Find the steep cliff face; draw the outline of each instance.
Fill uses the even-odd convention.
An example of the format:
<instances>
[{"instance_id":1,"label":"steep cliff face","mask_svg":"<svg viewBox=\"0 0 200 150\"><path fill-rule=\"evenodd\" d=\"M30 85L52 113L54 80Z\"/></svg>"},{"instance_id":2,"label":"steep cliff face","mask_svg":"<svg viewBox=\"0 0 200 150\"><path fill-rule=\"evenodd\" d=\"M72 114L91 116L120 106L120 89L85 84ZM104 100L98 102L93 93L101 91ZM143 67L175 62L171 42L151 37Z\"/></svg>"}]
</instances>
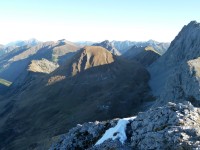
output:
<instances>
[{"instance_id":1,"label":"steep cliff face","mask_svg":"<svg viewBox=\"0 0 200 150\"><path fill-rule=\"evenodd\" d=\"M171 99L175 101L180 101L186 98L187 100L196 101L200 100L199 83L199 69L200 65L199 61L200 53L200 24L195 21L191 21L188 25L183 27L183 28L173 41L170 46L167 52L156 62L149 67L149 70L151 74L151 78L150 85L154 94L159 97L159 102L164 103Z\"/></svg>"}]
</instances>

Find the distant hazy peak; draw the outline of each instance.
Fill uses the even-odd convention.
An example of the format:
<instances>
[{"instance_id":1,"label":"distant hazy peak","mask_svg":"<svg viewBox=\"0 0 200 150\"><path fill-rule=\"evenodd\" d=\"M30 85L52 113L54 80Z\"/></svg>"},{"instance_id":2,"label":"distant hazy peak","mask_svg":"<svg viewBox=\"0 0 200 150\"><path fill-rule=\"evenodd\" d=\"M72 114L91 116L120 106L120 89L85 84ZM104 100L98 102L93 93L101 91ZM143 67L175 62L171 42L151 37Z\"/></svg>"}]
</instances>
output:
<instances>
[{"instance_id":1,"label":"distant hazy peak","mask_svg":"<svg viewBox=\"0 0 200 150\"><path fill-rule=\"evenodd\" d=\"M5 45L5 47L14 46L18 46L19 47L27 45L32 46L34 46L40 43L41 43L41 42L34 38L32 38L28 40L20 40L11 42Z\"/></svg>"},{"instance_id":2,"label":"distant hazy peak","mask_svg":"<svg viewBox=\"0 0 200 150\"><path fill-rule=\"evenodd\" d=\"M112 48L110 47L115 48L113 43L109 42L109 40L104 40L106 41L101 41L103 42L92 44L95 46L102 46L103 48L103 46L108 48Z\"/></svg>"},{"instance_id":3,"label":"distant hazy peak","mask_svg":"<svg viewBox=\"0 0 200 150\"><path fill-rule=\"evenodd\" d=\"M62 45L66 44L76 46L78 45L74 43L65 39L61 39L61 40L56 41L56 43L60 44L64 44Z\"/></svg>"},{"instance_id":4,"label":"distant hazy peak","mask_svg":"<svg viewBox=\"0 0 200 150\"><path fill-rule=\"evenodd\" d=\"M120 53L115 47L113 43L109 42L109 40L104 40L106 41L101 41L103 42L93 44L93 46L100 46L108 50L115 55L120 55Z\"/></svg>"}]
</instances>

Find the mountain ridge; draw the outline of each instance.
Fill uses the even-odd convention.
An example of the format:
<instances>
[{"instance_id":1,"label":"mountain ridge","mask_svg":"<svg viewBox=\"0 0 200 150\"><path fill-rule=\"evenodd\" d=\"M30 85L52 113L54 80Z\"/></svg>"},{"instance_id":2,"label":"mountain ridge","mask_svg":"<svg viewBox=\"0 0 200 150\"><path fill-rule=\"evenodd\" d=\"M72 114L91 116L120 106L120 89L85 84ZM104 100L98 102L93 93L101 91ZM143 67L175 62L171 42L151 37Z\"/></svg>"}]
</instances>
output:
<instances>
[{"instance_id":1,"label":"mountain ridge","mask_svg":"<svg viewBox=\"0 0 200 150\"><path fill-rule=\"evenodd\" d=\"M115 55L119 56L120 55L121 55L119 51L115 48L114 44L111 44L113 43L108 41L108 40L105 40L105 41L98 43L93 44L93 46L99 46L103 47L108 50Z\"/></svg>"},{"instance_id":2,"label":"mountain ridge","mask_svg":"<svg viewBox=\"0 0 200 150\"><path fill-rule=\"evenodd\" d=\"M73 128L67 133L63 135L59 136L57 142L53 143L49 150L72 149L83 149L92 150L111 149L124 150L139 149L143 150L144 149L198 149L200 144L197 138L199 135L198 131L199 129L199 122L200 112L199 108L195 108L192 104L188 102L187 102L177 104L173 103L169 103L161 107L156 108L148 110L147 112L143 112L133 117L121 119L114 119L109 121L99 122L98 121L94 122L85 123L81 125L79 124ZM105 140L101 141L102 137ZM189 117L191 115L194 117Z\"/></svg>"},{"instance_id":3,"label":"mountain ridge","mask_svg":"<svg viewBox=\"0 0 200 150\"><path fill-rule=\"evenodd\" d=\"M0 65L2 69L0 71L0 77L7 80L12 81L16 80L17 78L29 63L31 60L44 58L50 61L54 61L59 63L60 64L64 63L65 59L72 57L75 53L76 51L80 49L79 47L72 43L65 41L59 41L55 42L49 42L41 43L35 46L31 47L25 47L17 48L16 51L14 50L9 53L4 55L0 57Z\"/></svg>"},{"instance_id":4,"label":"mountain ridge","mask_svg":"<svg viewBox=\"0 0 200 150\"><path fill-rule=\"evenodd\" d=\"M200 99L199 93L194 91L198 91L199 85L198 67L193 64L198 64L199 60L198 58L200 55L200 50L199 46L200 42L200 24L195 21L191 21L188 25L184 26L182 29L172 42L167 52L163 56L158 59L158 61L153 64L149 68L150 73L152 78L150 81L150 85L153 91L156 96L160 96L162 102L168 101L165 99L173 99L177 101L181 101L181 99L196 99L196 100ZM154 82L158 80L160 82Z\"/></svg>"}]
</instances>

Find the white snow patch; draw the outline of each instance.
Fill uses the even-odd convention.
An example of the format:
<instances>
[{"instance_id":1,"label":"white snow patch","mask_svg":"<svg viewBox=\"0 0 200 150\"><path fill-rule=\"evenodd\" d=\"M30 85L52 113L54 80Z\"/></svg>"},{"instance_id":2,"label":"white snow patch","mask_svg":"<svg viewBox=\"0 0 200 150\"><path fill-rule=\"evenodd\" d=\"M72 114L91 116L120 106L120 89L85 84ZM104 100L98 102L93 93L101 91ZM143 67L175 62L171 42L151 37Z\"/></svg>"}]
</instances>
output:
<instances>
[{"instance_id":1,"label":"white snow patch","mask_svg":"<svg viewBox=\"0 0 200 150\"><path fill-rule=\"evenodd\" d=\"M116 140L114 139L119 139L122 144L124 144L125 140L127 139L126 132L125 133L127 125L129 122L130 121L136 118L136 116L133 117L120 119L115 127L113 127L107 130L106 131L102 137L103 138L99 139L95 145L97 145L101 144L105 141L109 139Z\"/></svg>"}]
</instances>

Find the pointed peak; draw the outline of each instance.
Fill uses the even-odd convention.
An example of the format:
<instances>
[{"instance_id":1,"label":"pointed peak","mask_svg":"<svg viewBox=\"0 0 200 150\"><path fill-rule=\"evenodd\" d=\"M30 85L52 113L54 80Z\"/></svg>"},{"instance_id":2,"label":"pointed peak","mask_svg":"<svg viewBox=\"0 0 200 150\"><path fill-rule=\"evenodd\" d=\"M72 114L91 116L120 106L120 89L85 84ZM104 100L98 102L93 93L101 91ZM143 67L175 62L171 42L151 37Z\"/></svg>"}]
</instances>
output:
<instances>
[{"instance_id":1,"label":"pointed peak","mask_svg":"<svg viewBox=\"0 0 200 150\"><path fill-rule=\"evenodd\" d=\"M120 55L120 53L115 47L113 43L109 42L109 40L106 40L100 43L96 43L92 45L95 46L100 46L106 49L115 55Z\"/></svg>"},{"instance_id":2,"label":"pointed peak","mask_svg":"<svg viewBox=\"0 0 200 150\"><path fill-rule=\"evenodd\" d=\"M188 25L200 25L200 23L199 23L195 20L191 21Z\"/></svg>"},{"instance_id":3,"label":"pointed peak","mask_svg":"<svg viewBox=\"0 0 200 150\"><path fill-rule=\"evenodd\" d=\"M109 40L103 40L105 41L101 42L102 43L110 43Z\"/></svg>"},{"instance_id":4,"label":"pointed peak","mask_svg":"<svg viewBox=\"0 0 200 150\"><path fill-rule=\"evenodd\" d=\"M58 42L67 42L67 40L65 39L62 39L58 40Z\"/></svg>"},{"instance_id":5,"label":"pointed peak","mask_svg":"<svg viewBox=\"0 0 200 150\"><path fill-rule=\"evenodd\" d=\"M157 42L155 40L151 39L150 39L146 42L152 43Z\"/></svg>"},{"instance_id":6,"label":"pointed peak","mask_svg":"<svg viewBox=\"0 0 200 150\"><path fill-rule=\"evenodd\" d=\"M110 45L112 43L108 40L104 40L104 41L96 43L93 44L96 45L101 45L99 44L103 45L102 44L106 45Z\"/></svg>"},{"instance_id":7,"label":"pointed peak","mask_svg":"<svg viewBox=\"0 0 200 150\"><path fill-rule=\"evenodd\" d=\"M200 27L200 23L199 23L196 21L192 21L190 22L182 28L185 29L192 29L199 28Z\"/></svg>"}]
</instances>

